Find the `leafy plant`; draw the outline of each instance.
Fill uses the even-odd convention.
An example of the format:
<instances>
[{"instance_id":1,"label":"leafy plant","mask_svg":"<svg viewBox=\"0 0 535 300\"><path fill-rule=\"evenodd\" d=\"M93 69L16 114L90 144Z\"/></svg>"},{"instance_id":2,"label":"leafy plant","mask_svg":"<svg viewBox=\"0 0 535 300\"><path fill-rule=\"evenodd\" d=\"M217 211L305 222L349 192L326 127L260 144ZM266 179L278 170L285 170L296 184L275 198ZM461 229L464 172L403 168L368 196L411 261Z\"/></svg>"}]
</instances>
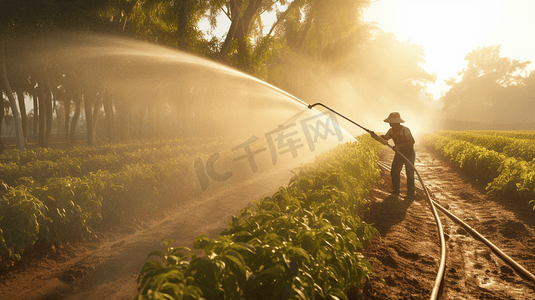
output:
<instances>
[{"instance_id":1,"label":"leafy plant","mask_svg":"<svg viewBox=\"0 0 535 300\"><path fill-rule=\"evenodd\" d=\"M202 299L202 291L193 284L195 280L191 277L185 277L184 272L189 265L188 257L195 256L188 247L181 247L175 248L171 247L172 240L166 240L161 243L165 249L165 253L160 251L155 251L149 254L148 258L155 256L160 258L163 261L152 260L145 263L138 278L142 291L135 299L137 300L148 299L163 299L167 298L178 299Z\"/></svg>"},{"instance_id":2,"label":"leafy plant","mask_svg":"<svg viewBox=\"0 0 535 300\"><path fill-rule=\"evenodd\" d=\"M202 250L204 255L187 254L191 261L187 264L182 258L169 260L169 256L157 251L151 254L167 261L164 266L153 260L146 262L138 278L140 294L137 299L149 299L155 295L172 299L196 299L201 296L205 299L347 299L348 290L362 289L363 283L373 275L372 267L360 251L369 245L372 237L379 234L376 229L362 221L357 213L367 204L363 197L367 194L367 187L378 179L379 173L376 164L381 146L366 137L361 137L359 143L344 144L317 158L315 163L306 165L298 169L286 188L282 186L276 193L242 209L239 216L233 216L228 228L213 240L203 234L195 239L195 249ZM182 298L185 290L192 287L198 288L202 293ZM167 293L162 282L171 282L175 282L171 292Z\"/></svg>"},{"instance_id":3,"label":"leafy plant","mask_svg":"<svg viewBox=\"0 0 535 300\"><path fill-rule=\"evenodd\" d=\"M37 240L38 236L46 225L50 220L46 215L48 208L38 199L31 194L25 186L21 186L14 188L10 187L7 191L0 199L0 255L14 259L20 259L20 256L27 247L34 244Z\"/></svg>"},{"instance_id":4,"label":"leafy plant","mask_svg":"<svg viewBox=\"0 0 535 300\"><path fill-rule=\"evenodd\" d=\"M481 136L489 146L495 145L488 135L482 135L475 133L441 133L440 135L428 134L425 139L426 143L441 151L447 157L449 157L451 162L458 165L461 169L465 170L477 179L487 183L486 189L490 192L506 195L513 196L528 202L530 205L534 203L533 198L535 195L535 160L526 161L519 158L507 156L506 154L487 149L483 147L475 145L464 140L472 139L481 144L481 140L476 139ZM503 137L497 136L496 139L502 141ZM506 148L511 146L509 145L503 147Z\"/></svg>"},{"instance_id":5,"label":"leafy plant","mask_svg":"<svg viewBox=\"0 0 535 300\"><path fill-rule=\"evenodd\" d=\"M93 148L83 147L74 147L68 150L42 149L22 152L17 150L9 150L0 156L0 168L1 178L0 195L2 202L0 206L0 257L18 258L26 249L38 240L47 243L69 242L88 235L97 227L134 220L143 212L156 210L167 205L176 205L176 195L187 197L196 192L194 180L195 175L188 163L193 160L192 154L206 153L228 145L229 139L194 139L178 140L138 142L124 144L111 144ZM17 223L11 220L16 216Z\"/></svg>"}]
</instances>

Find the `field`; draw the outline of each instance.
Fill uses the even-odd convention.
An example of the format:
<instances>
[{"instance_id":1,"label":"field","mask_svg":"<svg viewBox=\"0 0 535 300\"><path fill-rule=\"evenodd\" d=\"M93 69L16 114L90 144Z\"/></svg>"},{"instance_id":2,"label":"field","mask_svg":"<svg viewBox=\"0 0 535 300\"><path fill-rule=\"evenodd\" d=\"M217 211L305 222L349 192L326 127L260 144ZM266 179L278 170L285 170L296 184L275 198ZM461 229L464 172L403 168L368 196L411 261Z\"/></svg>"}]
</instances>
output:
<instances>
[{"instance_id":1,"label":"field","mask_svg":"<svg viewBox=\"0 0 535 300\"><path fill-rule=\"evenodd\" d=\"M39 148L22 152L13 149L0 155L0 183L3 189L0 205L0 256L4 260L8 259L19 260L24 251L36 243L57 245L84 238L92 238L94 230L135 221L144 214L153 213L165 207L176 203L177 195L184 199L192 196L199 191L191 162L197 157L205 157L214 152L230 147L230 142L223 139L204 139L141 142L107 145L92 148L84 147L74 147L67 149Z\"/></svg>"},{"instance_id":2,"label":"field","mask_svg":"<svg viewBox=\"0 0 535 300\"><path fill-rule=\"evenodd\" d=\"M3 269L8 270L25 263L33 255L44 248L56 250L81 241L93 241L113 228L142 222L145 216L188 206L187 199L203 198L193 162L199 156L206 158L209 154L229 147L230 142L221 139L210 141L182 140L109 145L93 148L71 148L66 150L40 149L25 152L9 151L1 155L2 181L4 188L0 220ZM293 285L291 278L284 275L284 265L291 262L302 264L309 269L298 277L303 283L301 290L295 289L295 293L346 294L349 289L360 290L364 280L373 274L366 260L357 253L368 245L375 231L372 227L362 222L359 215L366 204L364 200L368 187L378 176L376 162L380 145L369 138L361 138L360 142L347 144L317 158L319 162L308 164L297 170L287 187L282 186L270 197L251 199L257 204L245 206L239 215L233 218L228 228L212 241L207 235L196 236L196 247L213 259L214 267L222 262L234 263L240 274L226 274L219 279L250 277L251 269L261 278L273 272L265 270L267 265L272 265L270 270L278 269L286 284ZM150 261L139 271L146 278L141 285L145 292L154 285ZM255 267L243 265L247 260L258 261L250 252L261 255L267 263ZM193 253L183 254L191 263L193 269L198 268L199 260ZM245 224L270 227L273 232L255 230L255 226L246 229ZM344 277L350 277L343 285L332 284L335 272L337 281ZM278 236L277 240L296 241L283 247L272 240ZM328 263L332 269L326 273L316 266ZM210 287L197 283L203 290L205 295L210 293ZM306 235L297 234L304 227L311 229ZM347 258L341 266L335 259L339 256ZM180 267L184 267L185 260L176 260ZM288 222L295 224L295 228L285 228ZM272 250L278 253L268 262ZM228 244L224 249L213 245ZM201 276L195 280L202 282L203 275L193 271ZM255 251L269 246L271 250ZM316 284L309 283L314 275ZM335 248L339 253L332 257ZM250 184L244 181L242 188ZM236 194L236 186L231 189Z\"/></svg>"},{"instance_id":3,"label":"field","mask_svg":"<svg viewBox=\"0 0 535 300\"><path fill-rule=\"evenodd\" d=\"M293 171L279 169L219 190L201 191L193 163L199 154L203 158L233 146L229 140L177 140L62 150L41 149L22 153L15 151L0 156L5 173L0 224L3 234L2 268L0 279L0 293L38 299L82 298L87 299L133 299L137 293L140 299L159 293L177 298L181 292L196 298L202 293L207 299L244 297L253 300L258 293L281 298L322 299L328 295L342 299L426 299L437 264L435 232L421 190L414 201L393 200L388 194L391 188L387 171L377 169L377 160L391 161L392 152L364 135L357 143L345 143ZM502 189L490 187L505 167L497 163L484 164L470 160L492 157L488 152L505 161L528 161L461 140L473 136L499 136L489 132L440 132L419 139L417 165L434 197L443 205L451 203L455 209L483 223L476 226L533 271L534 220L528 191L520 189L517 181ZM452 222L446 222L451 261L445 280L444 295L455 298L464 295L505 299L523 299L520 295L533 295L535 288L520 281L512 270L484 250L474 247ZM503 138L531 140L526 132L512 132ZM463 276L477 276L481 280L493 280L494 289ZM483 264L482 258L490 262L479 272L462 264ZM509 294L502 291L509 284L525 293ZM452 164L454 172L435 160L444 159ZM508 199L503 204L495 199L503 195ZM457 148L467 150L462 155L452 150ZM454 252L462 248L473 255ZM259 192L270 185L271 193ZM493 273L504 283L496 282Z\"/></svg>"},{"instance_id":4,"label":"field","mask_svg":"<svg viewBox=\"0 0 535 300\"><path fill-rule=\"evenodd\" d=\"M378 258L371 263L378 278L383 278L386 285L374 280L370 289L366 291L364 299L428 299L439 264L440 245L434 220L428 206L423 197L423 191L417 186L416 201L399 200L387 193L391 190L388 171L381 171L385 183L374 187L370 194L370 210L365 219L376 227L381 235L381 241L374 241L365 252L366 256ZM504 197L486 190L486 185L460 169L439 151L425 145L422 138L417 138L416 152L417 156L416 166L433 200L457 216L532 273L535 272L535 221L533 209L527 207L527 203L514 198ZM517 272L481 241L473 236L468 230L439 211L439 215L446 235L446 268L439 299L535 299L535 282L529 280ZM381 161L389 163L393 156L392 151L386 151L381 154Z\"/></svg>"},{"instance_id":5,"label":"field","mask_svg":"<svg viewBox=\"0 0 535 300\"><path fill-rule=\"evenodd\" d=\"M463 132L444 131L426 136L425 143L439 151L454 164L472 176L477 180L487 184L486 189L490 192L528 202L535 210L535 132L531 131L467 131Z\"/></svg>"},{"instance_id":6,"label":"field","mask_svg":"<svg viewBox=\"0 0 535 300\"><path fill-rule=\"evenodd\" d=\"M361 294L365 283L369 281L373 273L370 263L361 253L377 233L376 229L362 221L362 214L367 204L368 187L375 182L379 175L376 164L380 145L368 137L361 137L358 143L347 143L317 157L315 162L298 168L287 187L280 187L276 193L242 210L238 216L233 216L228 228L212 240L206 234L195 238L195 249L204 251L200 258L188 248L174 248L165 242L165 252L156 251L150 254L164 261L150 260L144 266L140 275L142 289L138 299L149 299L154 295L179 299L187 294L192 299L237 299L241 297L248 299L262 298L271 299L313 299L317 298L356 299Z\"/></svg>"}]
</instances>

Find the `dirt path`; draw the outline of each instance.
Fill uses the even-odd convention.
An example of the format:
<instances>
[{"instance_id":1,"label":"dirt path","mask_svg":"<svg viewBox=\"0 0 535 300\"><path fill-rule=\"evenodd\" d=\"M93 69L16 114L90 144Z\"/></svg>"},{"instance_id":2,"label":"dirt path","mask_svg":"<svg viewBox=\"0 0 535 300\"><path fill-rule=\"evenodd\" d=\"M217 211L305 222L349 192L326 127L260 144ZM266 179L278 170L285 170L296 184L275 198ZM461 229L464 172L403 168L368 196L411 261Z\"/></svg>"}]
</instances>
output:
<instances>
[{"instance_id":1,"label":"dirt path","mask_svg":"<svg viewBox=\"0 0 535 300\"><path fill-rule=\"evenodd\" d=\"M4 275L0 276L0 299L93 299L97 300L132 299L137 295L137 286L136 279L149 253L156 250L161 250L161 242L165 239L175 239L173 245L193 248L194 238L202 234L214 237L227 227L232 215L236 215L252 201L257 201L265 196L271 196L280 185L285 186L293 174L288 170L277 169L269 173L256 176L251 180L212 192L208 190L202 194L200 198L180 206L180 210L173 212L163 212L160 221L129 227L109 236L104 242L80 244L65 250L59 249L56 254L49 252L45 256L25 263Z\"/></svg>"},{"instance_id":2,"label":"dirt path","mask_svg":"<svg viewBox=\"0 0 535 300\"><path fill-rule=\"evenodd\" d=\"M276 174L259 177L254 181L231 187L216 194L207 192L200 198L186 206L181 206L179 211L162 213L160 221L128 227L97 242L77 245L68 249L58 249L57 253L49 252L0 276L0 299L133 299L137 293L136 278L149 252L159 249L162 239L174 238L176 245L192 246L194 236L206 233L213 238L227 226L231 215L236 214L251 201L273 193L277 186L286 185L292 174L283 177L278 169ZM440 249L434 220L420 190L415 201L409 201L390 196L390 178L386 170L381 173L385 182L371 190L370 212L366 217L381 233L382 239L366 250L366 254L378 258L373 263L377 276L365 293L365 299L428 299L435 279ZM418 148L416 165L435 201L449 209L531 272L535 272L535 214L523 203L494 198L485 194L484 188L464 177L437 156ZM439 212L447 237L447 261L444 287L440 299L535 299L535 284L526 281L483 244L472 237L460 226ZM383 161L390 165L392 151L384 151ZM378 279L383 278L386 286Z\"/></svg>"},{"instance_id":3,"label":"dirt path","mask_svg":"<svg viewBox=\"0 0 535 300\"><path fill-rule=\"evenodd\" d=\"M376 225L382 236L382 242L375 243L371 248L367 250L367 254L376 256L378 261L373 264L379 278L383 278L387 286L376 280L366 292L366 299L428 299L434 283L439 262L440 243L438 239L436 225L422 191L418 191L415 202L393 197L388 192L392 189L388 171L383 171L382 175L385 183L375 188L371 194L371 209L367 219ZM484 187L451 167L437 154L428 152L424 149L417 149L417 159L416 166L434 201L444 206L531 272L535 273L535 213L528 208L526 203L492 197L485 193ZM442 290L439 299L535 299L535 284L523 278L481 241L475 239L466 230L439 211L439 215L446 234L447 257L445 277ZM394 152L388 150L383 153L383 161L390 164Z\"/></svg>"}]
</instances>

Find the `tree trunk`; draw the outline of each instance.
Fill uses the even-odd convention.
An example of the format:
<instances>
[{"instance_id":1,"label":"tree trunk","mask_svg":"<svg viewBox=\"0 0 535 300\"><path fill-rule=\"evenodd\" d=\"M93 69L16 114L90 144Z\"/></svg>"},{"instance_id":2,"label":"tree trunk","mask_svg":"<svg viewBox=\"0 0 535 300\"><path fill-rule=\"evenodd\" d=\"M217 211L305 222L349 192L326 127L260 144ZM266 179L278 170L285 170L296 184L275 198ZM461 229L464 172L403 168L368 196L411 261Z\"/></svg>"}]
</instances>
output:
<instances>
[{"instance_id":1,"label":"tree trunk","mask_svg":"<svg viewBox=\"0 0 535 300\"><path fill-rule=\"evenodd\" d=\"M24 144L27 145L27 118L26 108L24 98L23 92L22 91L18 91L17 93L16 91L18 103L20 108L21 117L21 121L22 131L24 139Z\"/></svg>"},{"instance_id":2,"label":"tree trunk","mask_svg":"<svg viewBox=\"0 0 535 300\"><path fill-rule=\"evenodd\" d=\"M231 11L232 23L226 38L222 46L220 53L221 56L226 57L228 53L232 40L238 40L239 44L238 50L240 53L243 60L242 66L247 65L249 58L246 39L248 35L250 25L255 16L258 12L262 4L263 0L251 0L242 15L243 3L241 0L231 0Z\"/></svg>"},{"instance_id":3,"label":"tree trunk","mask_svg":"<svg viewBox=\"0 0 535 300\"><path fill-rule=\"evenodd\" d=\"M72 87L67 91L66 92L64 104L64 128L63 128L65 140L69 138L69 125L71 106L73 97L72 96L73 94Z\"/></svg>"},{"instance_id":4,"label":"tree trunk","mask_svg":"<svg viewBox=\"0 0 535 300\"><path fill-rule=\"evenodd\" d=\"M297 47L298 52L302 53L302 51L305 39L308 32L311 27L312 21L312 16L309 16L309 19L308 19L302 34L298 44Z\"/></svg>"},{"instance_id":5,"label":"tree trunk","mask_svg":"<svg viewBox=\"0 0 535 300\"><path fill-rule=\"evenodd\" d=\"M116 131L115 138L119 140L130 140L131 128L130 122L131 122L132 107L126 104L124 99L118 93L113 96L115 100L114 103L115 108L114 115L114 119L116 119L115 124Z\"/></svg>"},{"instance_id":6,"label":"tree trunk","mask_svg":"<svg viewBox=\"0 0 535 300\"><path fill-rule=\"evenodd\" d=\"M47 74L43 66L39 75L38 80L39 107L39 140L38 144L42 147L48 147L51 141L52 125L52 98L50 86Z\"/></svg>"},{"instance_id":7,"label":"tree trunk","mask_svg":"<svg viewBox=\"0 0 535 300\"><path fill-rule=\"evenodd\" d=\"M230 2L231 10L230 8L231 14L231 25L228 32L225 40L221 48L220 53L220 57L226 57L230 48L230 45L235 36L236 30L240 21L241 10L243 2L240 0L231 0Z\"/></svg>"},{"instance_id":8,"label":"tree trunk","mask_svg":"<svg viewBox=\"0 0 535 300\"><path fill-rule=\"evenodd\" d=\"M4 117L4 99L2 93L0 89L0 134L1 136L2 128L2 124ZM3 142L0 137L0 155L4 150L4 146Z\"/></svg>"},{"instance_id":9,"label":"tree trunk","mask_svg":"<svg viewBox=\"0 0 535 300\"><path fill-rule=\"evenodd\" d=\"M38 99L39 105L39 118L38 141L38 145L42 147L45 147L45 143L46 123L46 111L45 113L46 107L46 102L44 94L42 91L39 91L39 95Z\"/></svg>"},{"instance_id":10,"label":"tree trunk","mask_svg":"<svg viewBox=\"0 0 535 300\"><path fill-rule=\"evenodd\" d=\"M95 145L96 137L96 130L98 114L100 107L102 103L102 96L100 95L97 96L98 88L87 87L84 92L84 107L86 119L88 146L91 147Z\"/></svg>"},{"instance_id":11,"label":"tree trunk","mask_svg":"<svg viewBox=\"0 0 535 300\"><path fill-rule=\"evenodd\" d=\"M258 12L261 7L263 0L251 0L244 13L241 19L237 38L240 39L247 37L249 32L249 27L254 17Z\"/></svg>"},{"instance_id":12,"label":"tree trunk","mask_svg":"<svg viewBox=\"0 0 535 300\"><path fill-rule=\"evenodd\" d=\"M40 116L39 111L39 104L38 95L34 92L33 96L32 94L34 111L33 125L33 129L32 133L33 137L36 137L38 133L39 127L39 120Z\"/></svg>"},{"instance_id":13,"label":"tree trunk","mask_svg":"<svg viewBox=\"0 0 535 300\"><path fill-rule=\"evenodd\" d=\"M105 92L103 96L104 97L103 102L107 123L107 127L108 137L109 142L115 142L115 130L116 132L115 125L115 115L113 109L113 100L112 96L109 92Z\"/></svg>"},{"instance_id":14,"label":"tree trunk","mask_svg":"<svg viewBox=\"0 0 535 300\"><path fill-rule=\"evenodd\" d=\"M101 88L98 96L95 96L95 100L93 104L93 111L92 115L93 117L93 121L92 125L93 125L92 131L93 137L93 146L94 144L96 139L97 133L97 129L99 114L103 105L103 89Z\"/></svg>"},{"instance_id":15,"label":"tree trunk","mask_svg":"<svg viewBox=\"0 0 535 300\"><path fill-rule=\"evenodd\" d=\"M76 127L81 114L82 100L82 96L80 92L77 87L72 87L76 89L77 90L75 90L73 99L75 103L75 110L72 117L71 121L70 132L70 136L69 140L71 144L77 143L76 142Z\"/></svg>"},{"instance_id":16,"label":"tree trunk","mask_svg":"<svg viewBox=\"0 0 535 300\"><path fill-rule=\"evenodd\" d=\"M190 30L189 1L185 0L180 1L176 1L175 4L177 12L178 22L178 26L177 35L179 48L183 50L188 50L189 46L188 35L188 31Z\"/></svg>"},{"instance_id":17,"label":"tree trunk","mask_svg":"<svg viewBox=\"0 0 535 300\"><path fill-rule=\"evenodd\" d=\"M7 75L5 60L4 42L2 40L2 46L0 58L0 71L2 78L1 84L4 86L6 94L7 94L12 111L14 119L14 124L16 132L17 147L22 151L24 151L24 139L19 111L15 101Z\"/></svg>"},{"instance_id":18,"label":"tree trunk","mask_svg":"<svg viewBox=\"0 0 535 300\"><path fill-rule=\"evenodd\" d=\"M44 80L44 93L46 96L45 100L46 126L46 144L45 142L46 148L50 146L52 139L52 124L53 118L52 120L53 114L53 97L49 78L47 70L43 70Z\"/></svg>"},{"instance_id":19,"label":"tree trunk","mask_svg":"<svg viewBox=\"0 0 535 300\"><path fill-rule=\"evenodd\" d=\"M91 147L94 145L94 141L95 141L94 137L93 128L93 117L92 104L92 100L89 95L88 95L85 91L83 95L84 101L84 108L86 120L86 124L87 136L88 146Z\"/></svg>"}]
</instances>

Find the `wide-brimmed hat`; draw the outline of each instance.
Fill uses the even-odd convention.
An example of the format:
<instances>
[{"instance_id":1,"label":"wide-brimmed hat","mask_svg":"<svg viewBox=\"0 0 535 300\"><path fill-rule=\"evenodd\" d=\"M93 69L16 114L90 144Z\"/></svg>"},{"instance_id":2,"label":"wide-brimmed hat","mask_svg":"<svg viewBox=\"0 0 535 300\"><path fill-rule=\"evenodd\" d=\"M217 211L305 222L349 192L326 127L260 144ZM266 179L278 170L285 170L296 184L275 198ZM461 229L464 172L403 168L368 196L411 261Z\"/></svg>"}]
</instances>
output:
<instances>
[{"instance_id":1,"label":"wide-brimmed hat","mask_svg":"<svg viewBox=\"0 0 535 300\"><path fill-rule=\"evenodd\" d=\"M392 112L387 119L384 120L384 122L389 123L401 123L405 122L402 118L401 120L400 113L398 112Z\"/></svg>"}]
</instances>

